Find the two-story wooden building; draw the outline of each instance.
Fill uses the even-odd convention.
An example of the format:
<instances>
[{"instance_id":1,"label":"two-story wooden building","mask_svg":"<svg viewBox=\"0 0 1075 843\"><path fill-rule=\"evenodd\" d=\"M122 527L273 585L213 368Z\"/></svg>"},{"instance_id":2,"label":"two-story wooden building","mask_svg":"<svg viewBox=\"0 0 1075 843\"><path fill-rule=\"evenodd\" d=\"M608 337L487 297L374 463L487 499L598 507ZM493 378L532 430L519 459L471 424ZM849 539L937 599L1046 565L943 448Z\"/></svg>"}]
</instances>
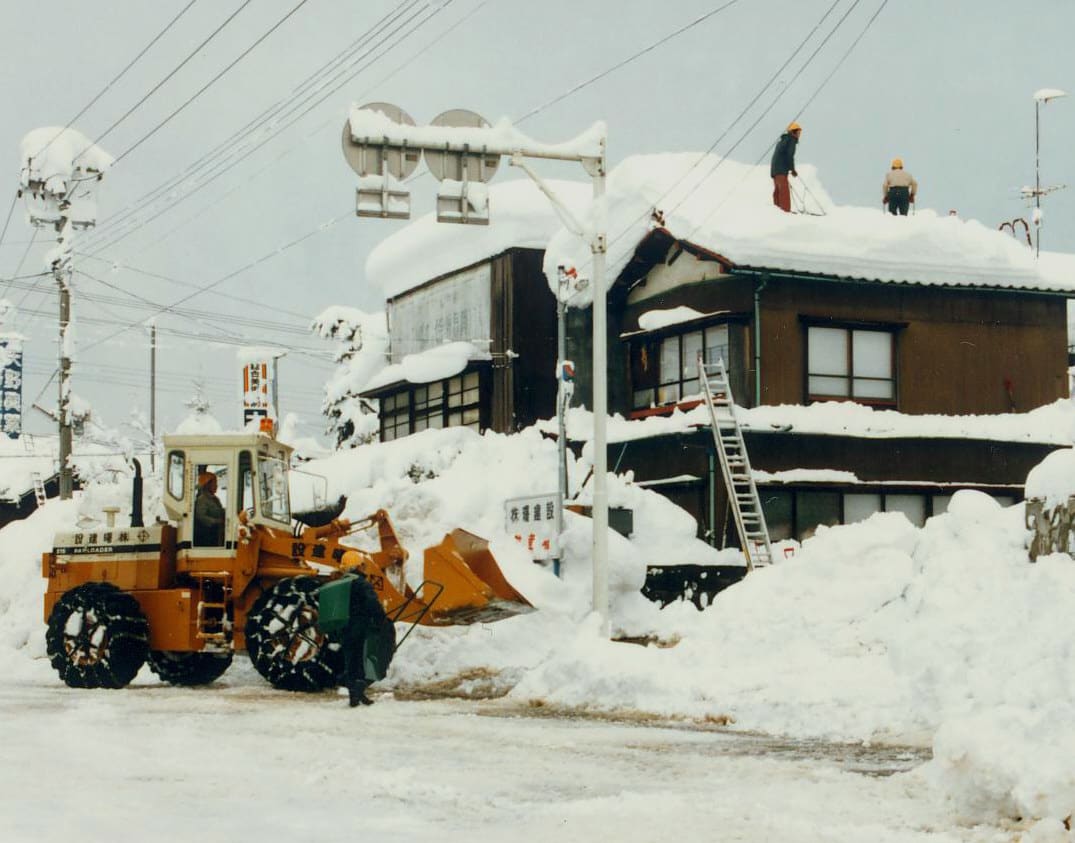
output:
<instances>
[{"instance_id":1,"label":"two-story wooden building","mask_svg":"<svg viewBox=\"0 0 1075 843\"><path fill-rule=\"evenodd\" d=\"M697 518L700 532L719 545L729 541L726 502L706 414L699 411L698 355L725 358L773 537L803 538L820 524L852 522L875 511L899 509L917 523L943 508L956 489L976 487L1008 502L1020 499L1025 473L1051 449L1071 441L1063 405L1027 413L1067 397L1067 300L1075 294L1075 280L1062 269L1042 273L1026 246L975 222L925 213L899 219L864 209L836 207L807 166L799 169L814 207L808 213L785 215L770 204L767 174L722 159L685 156L642 156L625 162L609 176L609 410L631 421L610 428L609 464L672 498ZM407 281L388 291L393 352L432 351L450 342L471 341L475 350L461 370L433 386L400 379L398 367L366 392L380 399L383 439L456 422L507 432L554 413L555 266L566 257L586 276L589 248L564 230L552 234L545 219L541 235L548 245L541 279L539 238L492 241L484 255L466 251L455 261L424 238L460 236L458 229L400 231L381 278L407 267ZM591 385L589 308L569 309L568 352L578 371L577 403L586 404ZM416 258L414 267L401 257L408 236ZM471 316L456 318L452 309L469 302ZM575 440L587 438L588 430L570 430Z\"/></svg>"}]
</instances>

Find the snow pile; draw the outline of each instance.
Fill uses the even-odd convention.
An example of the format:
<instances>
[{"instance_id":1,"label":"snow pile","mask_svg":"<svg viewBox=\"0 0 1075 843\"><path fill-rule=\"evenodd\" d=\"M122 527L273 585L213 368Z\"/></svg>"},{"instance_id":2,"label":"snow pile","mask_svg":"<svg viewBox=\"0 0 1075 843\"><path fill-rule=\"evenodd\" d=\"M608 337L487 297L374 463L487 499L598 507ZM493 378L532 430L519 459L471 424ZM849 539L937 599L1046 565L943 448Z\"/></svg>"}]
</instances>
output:
<instances>
[{"instance_id":1,"label":"snow pile","mask_svg":"<svg viewBox=\"0 0 1075 843\"><path fill-rule=\"evenodd\" d=\"M968 439L1070 445L1075 439L1075 402L1065 399L1026 412L982 415L907 414L892 410L881 410L850 402L821 402L809 405L765 405L753 408L735 407L736 416L745 430L794 432L876 438L921 437ZM621 442L693 431L709 425L708 409L701 405L687 411L676 409L669 415L627 420L617 415L608 419L608 442ZM593 431L592 413L583 408L571 408L567 415L568 436L574 441L588 441ZM555 422L540 423L550 433L555 431Z\"/></svg>"},{"instance_id":2,"label":"snow pile","mask_svg":"<svg viewBox=\"0 0 1075 843\"><path fill-rule=\"evenodd\" d=\"M551 203L528 178L494 184L489 187L489 224L480 226L459 226L438 224L433 212L424 216L386 238L370 253L365 269L367 280L381 289L386 298L392 298L435 278L488 259L514 247L544 248L561 223ZM549 180L548 185L574 213L580 211L589 200L591 189L588 184L565 181Z\"/></svg>"},{"instance_id":3,"label":"snow pile","mask_svg":"<svg viewBox=\"0 0 1075 843\"><path fill-rule=\"evenodd\" d=\"M634 248L650 230L654 210L662 213L663 225L675 236L720 254L737 265L899 282L1075 291L1075 277L1047 278L1039 273L1032 251L1012 238L978 222L919 209L915 216L898 218L873 208L837 206L826 193L812 165L798 165L799 178L791 186L808 213L786 214L772 205L772 183L766 167L752 166L710 154L670 153L628 157L610 173L607 188L607 226L609 246L606 280L610 285L633 255ZM593 277L589 241L563 228L548 243L543 270L555 292L557 265L574 265L583 277ZM572 300L574 307L589 304L579 295Z\"/></svg>"},{"instance_id":4,"label":"snow pile","mask_svg":"<svg viewBox=\"0 0 1075 843\"><path fill-rule=\"evenodd\" d=\"M556 489L556 445L533 428L511 437L456 428L354 449L305 467L327 479L327 496L349 495L345 516L355 519L385 507L412 557L406 573L413 584L422 578L420 551L457 526L487 537L507 579L533 602L539 611L494 624L417 630L406 642L382 687L403 692L411 688L476 696L505 694L521 704L570 711L634 713L734 724L734 728L812 738L934 744L935 759L920 773L933 779L938 797L970 821L1016 816L1046 818L1041 835L1075 808L1075 766L1070 725L1075 719L1075 559L1054 554L1029 565L1022 505L1005 509L983 493L963 491L954 495L946 512L917 529L900 513L879 513L855 525L821 529L792 556L720 593L704 613L683 602L662 610L639 595L647 564L728 564L729 558L695 539L695 521L661 497L620 477L610 479L610 504L634 509L633 536L609 535L612 633L650 646L608 641L591 613L591 521L569 512L563 552L563 579L531 561L504 524L504 500ZM39 556L57 525L70 523L71 511L50 503L41 514L5 529L0 546L0 575L12 588L0 604L0 665L5 675L28 674L43 650ZM577 488L588 468L585 458L570 461L571 488ZM92 489L86 497L99 502L108 496Z\"/></svg>"},{"instance_id":5,"label":"snow pile","mask_svg":"<svg viewBox=\"0 0 1075 843\"><path fill-rule=\"evenodd\" d=\"M1075 495L1075 448L1055 450L1029 472L1026 480L1025 495L1027 499L1043 499L1045 508L1050 509L1066 504L1069 498Z\"/></svg>"}]
</instances>

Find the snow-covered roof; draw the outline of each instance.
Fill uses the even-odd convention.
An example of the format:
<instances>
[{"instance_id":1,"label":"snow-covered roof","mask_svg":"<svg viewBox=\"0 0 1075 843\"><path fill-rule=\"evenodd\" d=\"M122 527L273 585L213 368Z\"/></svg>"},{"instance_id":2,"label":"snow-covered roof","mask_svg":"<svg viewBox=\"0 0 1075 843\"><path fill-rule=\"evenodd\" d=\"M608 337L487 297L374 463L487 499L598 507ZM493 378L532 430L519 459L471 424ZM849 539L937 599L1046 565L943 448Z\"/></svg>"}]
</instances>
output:
<instances>
[{"instance_id":1,"label":"snow-covered roof","mask_svg":"<svg viewBox=\"0 0 1075 843\"><path fill-rule=\"evenodd\" d=\"M545 248L549 239L561 224L550 202L528 178L490 185L489 193L489 224L483 226L438 224L434 213L427 214L391 235L375 247L366 260L366 278L380 288L386 298L392 298L433 279L474 264L515 247ZM550 186L571 210L580 210L588 205L591 189L588 184L565 181L549 181Z\"/></svg>"},{"instance_id":2,"label":"snow-covered roof","mask_svg":"<svg viewBox=\"0 0 1075 843\"><path fill-rule=\"evenodd\" d=\"M387 366L368 380L364 388L365 393L388 385L403 382L422 384L453 377L463 371L471 360L490 360L489 352L479 348L471 343L462 341L448 343L414 354L404 356L400 363Z\"/></svg>"},{"instance_id":3,"label":"snow-covered roof","mask_svg":"<svg viewBox=\"0 0 1075 843\"><path fill-rule=\"evenodd\" d=\"M1015 239L981 223L921 208L911 217L895 217L881 210L881 178L877 184L878 205L872 208L837 206L826 192L813 165L800 164L791 187L804 213L785 214L772 204L772 183L767 169L696 152L630 156L609 174L607 189L608 243L606 283L613 283L651 227L654 208L663 213L664 227L675 237L721 255L736 266L887 282L1054 291L1075 296L1075 273L1040 273L1032 250ZM548 244L543 268L554 290L557 265L574 265L582 277L592 277L590 245L562 226ZM585 304L577 294L571 304Z\"/></svg>"}]
</instances>

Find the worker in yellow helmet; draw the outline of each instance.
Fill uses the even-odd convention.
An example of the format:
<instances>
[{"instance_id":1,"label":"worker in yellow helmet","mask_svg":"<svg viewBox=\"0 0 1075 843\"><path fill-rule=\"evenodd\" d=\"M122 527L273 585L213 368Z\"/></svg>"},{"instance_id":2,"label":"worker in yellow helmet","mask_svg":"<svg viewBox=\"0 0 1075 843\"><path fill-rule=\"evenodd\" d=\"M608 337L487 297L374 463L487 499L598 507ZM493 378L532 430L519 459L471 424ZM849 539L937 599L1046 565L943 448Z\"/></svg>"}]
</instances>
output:
<instances>
[{"instance_id":1,"label":"worker in yellow helmet","mask_svg":"<svg viewBox=\"0 0 1075 843\"><path fill-rule=\"evenodd\" d=\"M915 202L917 187L917 183L913 176L903 168L903 161L899 158L894 158L891 163L891 168L884 180L883 187L883 205L887 203L888 211L894 215L907 215L909 206Z\"/></svg>"},{"instance_id":2,"label":"worker in yellow helmet","mask_svg":"<svg viewBox=\"0 0 1075 843\"><path fill-rule=\"evenodd\" d=\"M774 184L773 199L774 204L786 212L791 212L791 199L788 175L797 177L797 172L795 166L795 153L802 130L801 126L795 121L788 125L787 129L777 142L771 161L771 175Z\"/></svg>"}]
</instances>

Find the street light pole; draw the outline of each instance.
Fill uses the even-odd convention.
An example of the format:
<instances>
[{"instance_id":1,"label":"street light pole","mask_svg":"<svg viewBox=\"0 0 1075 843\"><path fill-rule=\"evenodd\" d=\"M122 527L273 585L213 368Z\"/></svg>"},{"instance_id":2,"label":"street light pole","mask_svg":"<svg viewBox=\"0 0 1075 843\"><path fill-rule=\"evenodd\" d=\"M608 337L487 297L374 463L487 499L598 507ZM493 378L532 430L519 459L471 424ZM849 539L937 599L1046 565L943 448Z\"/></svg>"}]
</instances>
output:
<instances>
[{"instance_id":1,"label":"street light pole","mask_svg":"<svg viewBox=\"0 0 1075 843\"><path fill-rule=\"evenodd\" d=\"M588 241L592 253L593 327L593 443L594 491L592 511L593 531L593 610L600 615L604 634L609 634L607 470L607 330L605 268L607 244L605 189L607 140L605 124L599 122L574 140L554 145L538 143L507 123L492 128L475 113L445 112L428 127L416 127L410 117L395 105L376 103L352 109L344 130L344 157L363 181L356 195L356 215L386 218L409 218L409 195L396 184L412 174L422 153L435 177L445 181L447 171L464 175L460 180L454 174L438 196L438 221L488 223L487 205L480 201L482 213L469 213L467 190L472 168L480 182L493 174L501 156L509 156L511 164L525 171L553 205L569 230ZM593 180L593 210L591 224L583 225L553 190L526 164L528 158L580 162ZM384 174L391 168L391 180ZM446 210L441 213L442 197Z\"/></svg>"}]
</instances>

